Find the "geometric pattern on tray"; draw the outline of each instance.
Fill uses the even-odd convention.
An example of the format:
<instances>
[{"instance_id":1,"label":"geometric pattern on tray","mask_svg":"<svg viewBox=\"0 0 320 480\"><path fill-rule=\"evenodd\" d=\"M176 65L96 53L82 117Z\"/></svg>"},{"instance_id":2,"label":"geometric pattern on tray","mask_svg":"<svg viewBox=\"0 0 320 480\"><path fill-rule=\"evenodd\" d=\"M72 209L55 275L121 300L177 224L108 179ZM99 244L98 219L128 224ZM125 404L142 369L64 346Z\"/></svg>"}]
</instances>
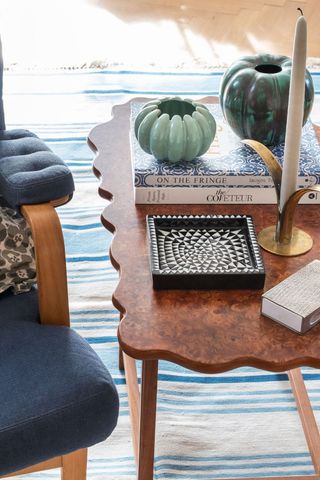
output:
<instances>
[{"instance_id":1,"label":"geometric pattern on tray","mask_svg":"<svg viewBox=\"0 0 320 480\"><path fill-rule=\"evenodd\" d=\"M163 273L214 273L218 271L225 272L258 271L258 266L263 268L263 264L255 238L252 239L252 249L248 242L248 235L244 228L245 223L238 221L244 219L248 227L248 231L253 231L252 217L225 215L223 216L185 216L181 217L175 216L162 216L149 218L149 225L153 250L157 257L153 257L154 263ZM252 260L252 254L249 250L253 251L256 268ZM155 227L158 222L158 228Z\"/></svg>"},{"instance_id":2,"label":"geometric pattern on tray","mask_svg":"<svg viewBox=\"0 0 320 480\"><path fill-rule=\"evenodd\" d=\"M237 270L245 270L251 267L250 257L246 247L246 242L245 237L240 229L220 229L214 228L207 230L199 228L186 230L185 229L177 230L173 229L168 231L158 229L158 241L160 268L161 270L184 273L199 272L213 272L217 270L233 272Z\"/></svg>"},{"instance_id":3,"label":"geometric pattern on tray","mask_svg":"<svg viewBox=\"0 0 320 480\"><path fill-rule=\"evenodd\" d=\"M264 266L251 216L242 215L172 216L147 216L150 244L152 272L155 288L161 288L161 277L163 278L162 288L247 288L262 288L264 279Z\"/></svg>"}]
</instances>

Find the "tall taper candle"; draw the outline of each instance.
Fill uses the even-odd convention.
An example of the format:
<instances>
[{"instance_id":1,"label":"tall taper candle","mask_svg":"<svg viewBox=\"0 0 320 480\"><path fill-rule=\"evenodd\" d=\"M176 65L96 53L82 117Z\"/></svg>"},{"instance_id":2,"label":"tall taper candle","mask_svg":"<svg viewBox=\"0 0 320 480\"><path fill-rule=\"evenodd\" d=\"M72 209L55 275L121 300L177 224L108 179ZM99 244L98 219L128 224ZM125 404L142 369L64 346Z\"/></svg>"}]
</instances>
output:
<instances>
[{"instance_id":1,"label":"tall taper candle","mask_svg":"<svg viewBox=\"0 0 320 480\"><path fill-rule=\"evenodd\" d=\"M291 76L289 95L286 129L284 155L282 179L280 197L280 210L281 212L287 200L297 190L297 180L299 165L301 137L304 108L305 86L306 56L307 30L307 24L303 15L298 18L296 25L293 52Z\"/></svg>"}]
</instances>

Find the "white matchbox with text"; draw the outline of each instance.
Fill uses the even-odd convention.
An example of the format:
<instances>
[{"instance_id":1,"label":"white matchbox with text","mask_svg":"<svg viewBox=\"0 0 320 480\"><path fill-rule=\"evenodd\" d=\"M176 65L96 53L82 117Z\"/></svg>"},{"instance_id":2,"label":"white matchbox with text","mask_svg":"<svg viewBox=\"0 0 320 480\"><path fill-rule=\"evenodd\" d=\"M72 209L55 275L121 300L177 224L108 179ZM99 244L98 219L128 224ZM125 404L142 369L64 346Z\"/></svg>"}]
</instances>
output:
<instances>
[{"instance_id":1,"label":"white matchbox with text","mask_svg":"<svg viewBox=\"0 0 320 480\"><path fill-rule=\"evenodd\" d=\"M302 334L306 332L320 321L320 260L314 260L263 294L262 299L261 313L264 315L298 333Z\"/></svg>"}]
</instances>

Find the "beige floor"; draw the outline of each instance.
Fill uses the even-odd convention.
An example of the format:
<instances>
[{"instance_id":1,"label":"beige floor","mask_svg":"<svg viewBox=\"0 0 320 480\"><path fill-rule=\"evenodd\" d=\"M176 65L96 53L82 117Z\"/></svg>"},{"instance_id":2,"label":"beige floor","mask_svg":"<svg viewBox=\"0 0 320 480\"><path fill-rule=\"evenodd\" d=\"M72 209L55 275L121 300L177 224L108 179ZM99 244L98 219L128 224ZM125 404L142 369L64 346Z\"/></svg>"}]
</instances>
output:
<instances>
[{"instance_id":1,"label":"beige floor","mask_svg":"<svg viewBox=\"0 0 320 480\"><path fill-rule=\"evenodd\" d=\"M320 0L110 0L0 0L0 29L3 40L6 66L32 67L37 66L43 67L120 66L138 68L177 68L197 69L226 66L243 54L265 52L291 55L295 22L298 15L297 7L302 7L308 22L308 66L320 65Z\"/></svg>"}]
</instances>

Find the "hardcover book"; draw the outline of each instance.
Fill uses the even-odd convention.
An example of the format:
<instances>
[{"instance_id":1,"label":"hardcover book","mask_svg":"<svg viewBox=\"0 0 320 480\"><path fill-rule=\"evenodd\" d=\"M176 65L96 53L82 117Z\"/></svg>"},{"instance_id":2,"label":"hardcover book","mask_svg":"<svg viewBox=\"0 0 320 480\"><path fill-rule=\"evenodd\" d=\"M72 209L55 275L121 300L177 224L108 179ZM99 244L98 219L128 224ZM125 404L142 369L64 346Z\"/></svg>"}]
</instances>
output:
<instances>
[{"instance_id":1,"label":"hardcover book","mask_svg":"<svg viewBox=\"0 0 320 480\"><path fill-rule=\"evenodd\" d=\"M273 183L268 171L262 159L250 148L241 143L239 138L234 134L223 118L221 107L217 104L207 105L216 120L217 126L216 136L209 150L205 155L190 162L184 162L173 164L166 161L159 161L142 150L137 141L134 134L134 121L143 105L138 103L131 103L131 154L134 173L135 199L136 203L276 203L276 198ZM309 120L303 129L301 145L301 157L298 187L305 187L320 183L320 147L312 124ZM284 150L284 143L271 148L273 152L282 164ZM301 203L320 203L320 196L314 193L302 198Z\"/></svg>"},{"instance_id":2,"label":"hardcover book","mask_svg":"<svg viewBox=\"0 0 320 480\"><path fill-rule=\"evenodd\" d=\"M139 187L135 188L135 203L140 204L225 204L276 204L276 195L274 187L266 188L261 188L257 187L227 187L187 188L176 188L168 187L164 188L148 187ZM320 195L316 192L310 192L302 197L299 203L306 204L315 204L320 203Z\"/></svg>"},{"instance_id":3,"label":"hardcover book","mask_svg":"<svg viewBox=\"0 0 320 480\"><path fill-rule=\"evenodd\" d=\"M320 321L320 260L314 260L262 295L262 302L261 313L266 316L291 329L299 333L304 333Z\"/></svg>"}]
</instances>

